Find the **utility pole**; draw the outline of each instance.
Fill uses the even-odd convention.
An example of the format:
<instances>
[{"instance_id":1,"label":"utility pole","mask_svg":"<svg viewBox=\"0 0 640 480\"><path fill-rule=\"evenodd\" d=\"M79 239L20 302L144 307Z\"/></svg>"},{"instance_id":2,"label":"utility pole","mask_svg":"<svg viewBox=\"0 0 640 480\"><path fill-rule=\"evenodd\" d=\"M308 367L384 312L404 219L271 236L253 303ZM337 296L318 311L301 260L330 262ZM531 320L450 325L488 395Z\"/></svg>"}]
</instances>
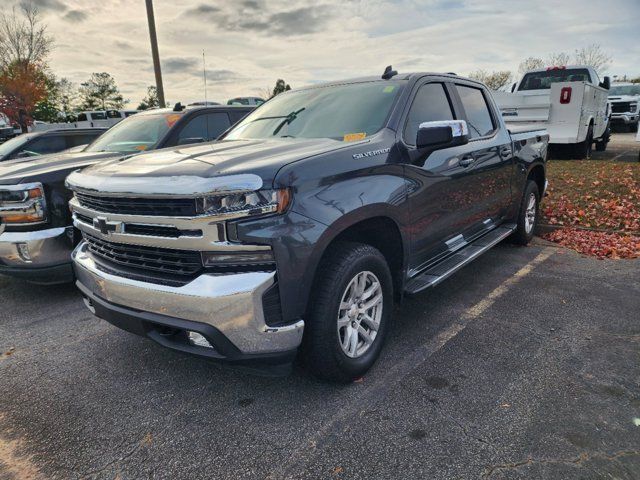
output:
<instances>
[{"instance_id":1,"label":"utility pole","mask_svg":"<svg viewBox=\"0 0 640 480\"><path fill-rule=\"evenodd\" d=\"M154 15L152 0L145 0L148 20L152 54L155 76L159 107L164 109L165 105L165 102L160 63Z\"/></svg>"}]
</instances>

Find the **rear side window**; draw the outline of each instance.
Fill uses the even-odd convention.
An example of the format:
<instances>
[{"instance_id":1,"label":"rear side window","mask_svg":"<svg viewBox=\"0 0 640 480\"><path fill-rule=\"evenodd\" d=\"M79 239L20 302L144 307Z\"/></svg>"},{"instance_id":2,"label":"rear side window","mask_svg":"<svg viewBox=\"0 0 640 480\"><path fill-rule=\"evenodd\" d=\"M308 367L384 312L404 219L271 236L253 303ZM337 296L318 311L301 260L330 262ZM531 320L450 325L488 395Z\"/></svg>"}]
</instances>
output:
<instances>
[{"instance_id":1,"label":"rear side window","mask_svg":"<svg viewBox=\"0 0 640 480\"><path fill-rule=\"evenodd\" d=\"M214 140L218 138L224 131L228 129L231 125L228 114L220 112L221 113L212 113L206 115L207 119L207 140Z\"/></svg>"},{"instance_id":2,"label":"rear side window","mask_svg":"<svg viewBox=\"0 0 640 480\"><path fill-rule=\"evenodd\" d=\"M419 125L424 122L448 120L454 119L450 103L443 85L439 83L429 83L420 87L411 106L405 126L404 131L404 138L406 143L410 145L415 145Z\"/></svg>"},{"instance_id":3,"label":"rear side window","mask_svg":"<svg viewBox=\"0 0 640 480\"><path fill-rule=\"evenodd\" d=\"M495 127L487 102L481 89L465 86L457 85L457 90L461 99L464 110L466 114L470 138L476 138L486 136L490 134L494 131Z\"/></svg>"},{"instance_id":4,"label":"rear side window","mask_svg":"<svg viewBox=\"0 0 640 480\"><path fill-rule=\"evenodd\" d=\"M241 110L233 110L229 112L229 115L231 119L232 124L234 124L238 122L243 118L249 113L249 111Z\"/></svg>"},{"instance_id":5,"label":"rear side window","mask_svg":"<svg viewBox=\"0 0 640 480\"><path fill-rule=\"evenodd\" d=\"M84 145L89 144L99 136L99 132L95 134L89 134L71 135L66 138L67 144L67 148L72 148L80 145Z\"/></svg>"}]
</instances>

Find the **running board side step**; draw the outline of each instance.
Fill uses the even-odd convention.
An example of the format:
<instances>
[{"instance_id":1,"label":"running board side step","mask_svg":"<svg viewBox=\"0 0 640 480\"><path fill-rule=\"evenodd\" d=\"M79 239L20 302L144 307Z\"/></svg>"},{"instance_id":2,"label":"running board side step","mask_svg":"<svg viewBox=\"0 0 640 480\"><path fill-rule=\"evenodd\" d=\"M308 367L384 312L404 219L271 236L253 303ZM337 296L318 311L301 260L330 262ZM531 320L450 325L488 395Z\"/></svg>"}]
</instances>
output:
<instances>
[{"instance_id":1,"label":"running board side step","mask_svg":"<svg viewBox=\"0 0 640 480\"><path fill-rule=\"evenodd\" d=\"M405 286L405 293L410 294L414 294L438 284L494 246L512 234L516 228L516 224L507 224L496 228L456 252L440 262L430 267L407 282Z\"/></svg>"}]
</instances>

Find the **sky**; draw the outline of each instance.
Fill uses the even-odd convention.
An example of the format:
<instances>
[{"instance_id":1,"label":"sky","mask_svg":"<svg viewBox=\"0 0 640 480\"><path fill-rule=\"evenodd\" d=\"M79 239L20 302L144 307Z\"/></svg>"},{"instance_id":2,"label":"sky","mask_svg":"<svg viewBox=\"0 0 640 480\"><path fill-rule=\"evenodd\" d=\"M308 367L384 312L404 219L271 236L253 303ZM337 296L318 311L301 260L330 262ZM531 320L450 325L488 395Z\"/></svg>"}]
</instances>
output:
<instances>
[{"instance_id":1,"label":"sky","mask_svg":"<svg viewBox=\"0 0 640 480\"><path fill-rule=\"evenodd\" d=\"M207 99L220 102L236 96L260 96L281 77L294 88L319 82L381 74L389 63L400 72L419 71L454 72L465 75L478 69L516 71L520 61L529 56L543 57L559 51L571 52L596 42L613 58L607 74L640 76L640 38L637 33L640 16L640 0L607 0L606 6L599 0L307 0L155 0L154 5L165 93L168 102L204 100L202 52L206 53ZM132 108L155 83L144 0L32 0L39 8L56 43L49 64L57 77L65 77L77 84L87 79L92 72L110 72Z\"/></svg>"}]
</instances>

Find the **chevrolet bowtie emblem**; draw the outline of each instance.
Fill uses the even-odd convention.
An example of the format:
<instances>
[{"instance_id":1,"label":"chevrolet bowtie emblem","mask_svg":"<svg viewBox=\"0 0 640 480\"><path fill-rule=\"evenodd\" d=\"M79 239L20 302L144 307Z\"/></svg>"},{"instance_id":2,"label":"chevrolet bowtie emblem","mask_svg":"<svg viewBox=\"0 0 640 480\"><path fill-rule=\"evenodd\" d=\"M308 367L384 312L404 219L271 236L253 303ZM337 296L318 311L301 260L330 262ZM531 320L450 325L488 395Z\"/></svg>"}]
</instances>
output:
<instances>
[{"instance_id":1,"label":"chevrolet bowtie emblem","mask_svg":"<svg viewBox=\"0 0 640 480\"><path fill-rule=\"evenodd\" d=\"M108 222L105 217L97 217L93 219L93 227L98 230L104 235L108 235L109 233L114 232L118 233L122 232L122 222Z\"/></svg>"}]
</instances>

